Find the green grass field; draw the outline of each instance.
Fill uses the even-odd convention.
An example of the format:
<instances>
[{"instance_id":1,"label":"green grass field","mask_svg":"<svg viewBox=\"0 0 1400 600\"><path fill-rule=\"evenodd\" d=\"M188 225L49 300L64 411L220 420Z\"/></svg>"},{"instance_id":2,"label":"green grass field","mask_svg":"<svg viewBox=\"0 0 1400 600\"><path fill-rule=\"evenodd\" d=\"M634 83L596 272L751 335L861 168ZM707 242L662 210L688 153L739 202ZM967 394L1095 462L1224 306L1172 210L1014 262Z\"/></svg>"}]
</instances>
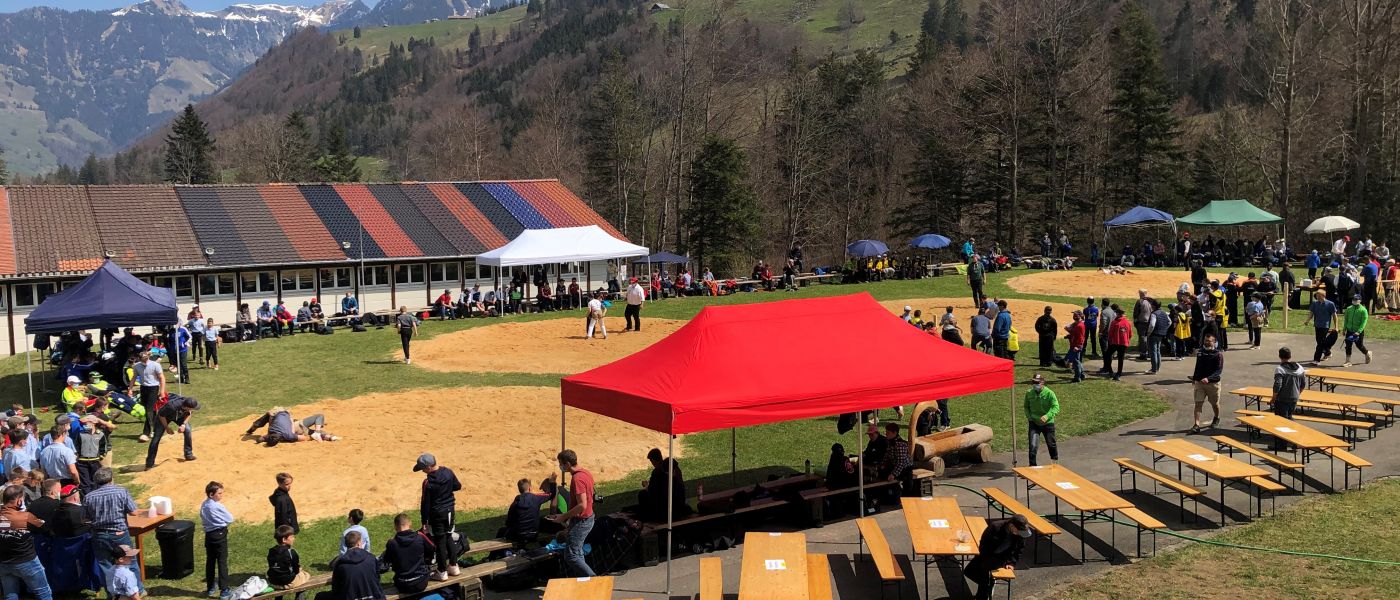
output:
<instances>
[{"instance_id":1,"label":"green grass field","mask_svg":"<svg viewBox=\"0 0 1400 600\"><path fill-rule=\"evenodd\" d=\"M526 6L520 6L475 19L446 19L435 22L387 27L362 27L360 38L354 38L351 30L339 31L347 36L346 48L359 48L365 56L367 66L372 56L387 54L389 43L404 44L411 38L418 40L433 39L439 47L448 51L467 48L469 35L478 27L482 30L482 46L489 45L492 31L496 32L496 43L503 41L512 26L526 19Z\"/></svg>"},{"instance_id":2,"label":"green grass field","mask_svg":"<svg viewBox=\"0 0 1400 600\"><path fill-rule=\"evenodd\" d=\"M1308 600L1327 599L1400 598L1400 567L1271 553L1191 543L1182 549L1112 571L1104 576L1056 590L1046 597L1059 599L1094 600L1149 598L1156 600L1220 599L1250 597ZM1249 525L1233 529L1212 540L1225 543L1384 561L1400 560L1400 533L1392 526L1400 510L1400 481L1388 480L1372 484L1363 489L1309 500Z\"/></svg>"},{"instance_id":3,"label":"green grass field","mask_svg":"<svg viewBox=\"0 0 1400 600\"><path fill-rule=\"evenodd\" d=\"M557 386L560 376L522 373L439 373L408 367L388 359L398 344L391 329L373 330L359 335L343 331L333 336L306 335L248 344L230 344L221 349L222 368L217 374L195 368L185 393L201 398L200 422L210 424L245 418L272 404L294 405L328 397L350 397L372 392L433 387L519 385ZM808 459L821 469L833 441L853 448L864 443L853 434L836 436L834 417L747 428L737 431L739 484L751 483L774 471L799 472ZM1064 413L1060 421L1061 435L1074 436L1101 431L1166 411L1167 403L1137 387L1099 379L1060 390ZM960 278L946 277L916 281L894 281L861 285L814 285L797 294L757 293L715 298L674 299L648 304L647 318L690 318L704 305L757 302L868 291L881 300L963 295L965 287ZM707 483L707 489L722 489L730 484L729 432L721 431L688 436L683 441L688 479ZM997 449L1009 449L1008 391L955 399L950 409L955 423L979 422L995 428ZM271 541L268 523L241 523L232 528L231 565L236 581L265 570L264 556ZM304 562L314 569L322 569L335 552L338 535L345 525L336 518L305 524L298 543ZM474 540L493 537L505 508L501 506L465 506L460 517L465 530ZM645 472L640 469L623 479L600 485L606 510L630 503ZM15 399L25 397L23 355L0 360L0 391ZM144 449L130 429L116 436L116 465L136 463ZM183 594L204 589L198 575L178 581L152 580L152 591L158 596ZM423 328L428 336L501 322L495 319L430 322ZM392 515L375 515L366 522L377 545L388 537ZM1023 352L1017 378L1029 378L1032 358ZM514 318L519 319L575 318L575 313L548 313ZM209 441L196 440L197 451L216 451ZM40 398L42 404L52 403L58 386L50 384L52 392ZM509 473L497 484L506 485L520 474ZM160 564L159 552L151 552L150 564ZM268 379L269 367L286 376ZM132 490L141 496L159 490ZM318 492L299 489L294 495Z\"/></svg>"}]
</instances>

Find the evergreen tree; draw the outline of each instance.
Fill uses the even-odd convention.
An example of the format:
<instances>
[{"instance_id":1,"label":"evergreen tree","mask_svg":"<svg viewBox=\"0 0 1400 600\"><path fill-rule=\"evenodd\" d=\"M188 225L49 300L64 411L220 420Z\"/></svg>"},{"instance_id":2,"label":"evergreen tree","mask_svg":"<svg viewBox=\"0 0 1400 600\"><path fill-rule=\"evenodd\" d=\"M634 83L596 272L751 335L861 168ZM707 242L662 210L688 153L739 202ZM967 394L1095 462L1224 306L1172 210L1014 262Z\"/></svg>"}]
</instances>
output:
<instances>
[{"instance_id":1,"label":"evergreen tree","mask_svg":"<svg viewBox=\"0 0 1400 600\"><path fill-rule=\"evenodd\" d=\"M645 217L640 211L633 211L632 203L643 195L641 166L647 116L636 82L627 71L625 61L620 55L614 53L604 58L599 80L593 87L593 94L585 109L582 124L586 195L600 212L626 234L632 227L640 225Z\"/></svg>"},{"instance_id":2,"label":"evergreen tree","mask_svg":"<svg viewBox=\"0 0 1400 600\"><path fill-rule=\"evenodd\" d=\"M353 39L360 39L362 35L362 31L359 25L353 28Z\"/></svg>"},{"instance_id":3,"label":"evergreen tree","mask_svg":"<svg viewBox=\"0 0 1400 600\"><path fill-rule=\"evenodd\" d=\"M206 124L198 115L191 104L187 104L181 115L172 123L171 133L166 136L165 162L165 176L167 181L178 184L208 184L217 182L212 161L212 156L215 146L215 141L210 135Z\"/></svg>"},{"instance_id":4,"label":"evergreen tree","mask_svg":"<svg viewBox=\"0 0 1400 600\"><path fill-rule=\"evenodd\" d=\"M90 153L79 170L78 175L78 182L82 185L98 185L107 183L103 166L94 154Z\"/></svg>"},{"instance_id":5,"label":"evergreen tree","mask_svg":"<svg viewBox=\"0 0 1400 600\"><path fill-rule=\"evenodd\" d=\"M932 62L936 56L938 48L937 40L940 29L940 19L943 11L942 9L941 0L928 0L928 4L922 16L919 34L914 53L911 59L910 69L911 73L915 73Z\"/></svg>"},{"instance_id":6,"label":"evergreen tree","mask_svg":"<svg viewBox=\"0 0 1400 600\"><path fill-rule=\"evenodd\" d=\"M481 51L481 45L482 39L480 26L478 24L469 35L468 42L468 53L473 61Z\"/></svg>"},{"instance_id":7,"label":"evergreen tree","mask_svg":"<svg viewBox=\"0 0 1400 600\"><path fill-rule=\"evenodd\" d=\"M541 12L541 7L540 0L529 0L526 10L527 14L537 14Z\"/></svg>"},{"instance_id":8,"label":"evergreen tree","mask_svg":"<svg viewBox=\"0 0 1400 600\"><path fill-rule=\"evenodd\" d=\"M745 155L733 140L711 137L706 140L692 161L688 175L692 202L683 216L682 224L686 231L686 238L701 264L713 265L718 272L736 272L749 255L748 250L757 236L760 217L757 196L749 184Z\"/></svg>"},{"instance_id":9,"label":"evergreen tree","mask_svg":"<svg viewBox=\"0 0 1400 600\"><path fill-rule=\"evenodd\" d=\"M967 27L967 16L963 9L961 0L946 0L941 18L939 19L936 34L937 41L940 46L952 45L961 50L966 48L969 42Z\"/></svg>"},{"instance_id":10,"label":"evergreen tree","mask_svg":"<svg viewBox=\"0 0 1400 600\"><path fill-rule=\"evenodd\" d=\"M963 210L972 200L972 186L968 176L972 166L966 154L949 146L941 134L928 133L924 135L911 171L906 177L914 196L910 203L894 211L889 226L898 236L912 237L932 231L949 231L957 226Z\"/></svg>"},{"instance_id":11,"label":"evergreen tree","mask_svg":"<svg viewBox=\"0 0 1400 600\"><path fill-rule=\"evenodd\" d=\"M1112 151L1106 183L1122 203L1135 204L1169 205L1179 196L1178 175L1182 154L1178 144L1178 120L1171 112L1175 97L1164 73L1158 34L1150 18L1139 3L1127 3L1123 21L1113 32L1116 73L1113 96L1108 107Z\"/></svg>"},{"instance_id":12,"label":"evergreen tree","mask_svg":"<svg viewBox=\"0 0 1400 600\"><path fill-rule=\"evenodd\" d=\"M359 181L361 174L356 163L356 158L351 151L346 138L346 129L341 125L335 125L327 130L323 144L322 155L316 160L315 169L319 180L325 182L352 182Z\"/></svg>"},{"instance_id":13,"label":"evergreen tree","mask_svg":"<svg viewBox=\"0 0 1400 600\"><path fill-rule=\"evenodd\" d=\"M311 181L317 173L316 164L318 153L304 114L298 110L293 110L283 122L279 141L281 166L280 173L276 173L274 181L285 182Z\"/></svg>"},{"instance_id":14,"label":"evergreen tree","mask_svg":"<svg viewBox=\"0 0 1400 600\"><path fill-rule=\"evenodd\" d=\"M0 185L4 185L8 183L9 179L9 174L6 162L4 159L4 148L0 146Z\"/></svg>"}]
</instances>

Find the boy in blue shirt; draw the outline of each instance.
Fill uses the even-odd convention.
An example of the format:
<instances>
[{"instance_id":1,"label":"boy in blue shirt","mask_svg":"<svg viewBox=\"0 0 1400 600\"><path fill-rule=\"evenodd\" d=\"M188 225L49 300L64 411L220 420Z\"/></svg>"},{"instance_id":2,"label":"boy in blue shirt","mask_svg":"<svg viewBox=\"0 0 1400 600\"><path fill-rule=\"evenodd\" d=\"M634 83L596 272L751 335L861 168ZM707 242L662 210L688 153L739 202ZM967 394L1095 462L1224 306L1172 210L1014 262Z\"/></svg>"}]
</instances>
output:
<instances>
[{"instance_id":1,"label":"boy in blue shirt","mask_svg":"<svg viewBox=\"0 0 1400 600\"><path fill-rule=\"evenodd\" d=\"M340 554L343 555L349 550L345 543L345 534L354 531L359 532L366 548L370 547L370 538L367 529L361 525L365 515L361 509L357 508L350 510L347 518L349 525L341 534Z\"/></svg>"},{"instance_id":2,"label":"boy in blue shirt","mask_svg":"<svg viewBox=\"0 0 1400 600\"><path fill-rule=\"evenodd\" d=\"M231 594L227 583L228 569L228 528L234 521L234 517L221 502L225 489L218 481L210 481L206 486L206 499L201 505L200 516L205 537L206 561L205 577L208 588L206 596L226 598Z\"/></svg>"},{"instance_id":3,"label":"boy in blue shirt","mask_svg":"<svg viewBox=\"0 0 1400 600\"><path fill-rule=\"evenodd\" d=\"M117 545L119 553L115 559L114 567L106 584L107 596L114 600L142 600L146 597L132 568L133 559L141 552L126 545Z\"/></svg>"}]
</instances>

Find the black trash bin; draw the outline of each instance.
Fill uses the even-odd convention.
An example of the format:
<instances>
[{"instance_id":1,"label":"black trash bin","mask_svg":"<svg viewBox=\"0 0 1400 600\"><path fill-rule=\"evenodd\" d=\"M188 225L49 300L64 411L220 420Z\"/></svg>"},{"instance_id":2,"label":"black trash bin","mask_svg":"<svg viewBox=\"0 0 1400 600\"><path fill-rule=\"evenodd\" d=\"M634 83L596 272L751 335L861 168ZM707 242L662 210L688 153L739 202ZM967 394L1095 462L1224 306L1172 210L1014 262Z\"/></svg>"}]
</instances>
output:
<instances>
[{"instance_id":1,"label":"black trash bin","mask_svg":"<svg viewBox=\"0 0 1400 600\"><path fill-rule=\"evenodd\" d=\"M159 527L156 531L156 536L162 555L162 569L160 577L167 579L180 579L192 574L194 570L194 547L195 523L187 520L173 520Z\"/></svg>"}]
</instances>

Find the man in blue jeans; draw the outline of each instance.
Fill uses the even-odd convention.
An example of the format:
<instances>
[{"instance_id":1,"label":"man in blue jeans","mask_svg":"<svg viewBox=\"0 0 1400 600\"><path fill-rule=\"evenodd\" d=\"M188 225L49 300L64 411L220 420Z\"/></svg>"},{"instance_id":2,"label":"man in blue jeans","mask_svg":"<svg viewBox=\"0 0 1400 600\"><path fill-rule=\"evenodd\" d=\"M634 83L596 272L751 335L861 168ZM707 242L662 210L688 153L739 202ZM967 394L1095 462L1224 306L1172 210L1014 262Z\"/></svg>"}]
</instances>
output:
<instances>
[{"instance_id":1,"label":"man in blue jeans","mask_svg":"<svg viewBox=\"0 0 1400 600\"><path fill-rule=\"evenodd\" d=\"M18 600L21 584L32 596L42 600L51 600L52 596L44 568L37 557L34 540L34 532L40 529L44 522L22 508L25 493L23 485L6 487L0 497L4 507L0 509L0 584L3 588L4 600Z\"/></svg>"},{"instance_id":2,"label":"man in blue jeans","mask_svg":"<svg viewBox=\"0 0 1400 600\"><path fill-rule=\"evenodd\" d=\"M95 554L105 582L110 578L116 556L120 553L119 546L133 546L127 522L128 515L135 515L138 508L127 490L112 483L113 475L110 467L97 468L93 478L93 489L83 497L83 508L85 519L89 522L93 533Z\"/></svg>"},{"instance_id":3,"label":"man in blue jeans","mask_svg":"<svg viewBox=\"0 0 1400 600\"><path fill-rule=\"evenodd\" d=\"M595 523L594 508L594 480L592 474L578 465L578 457L573 450L566 449L557 454L557 460L561 471L571 475L570 494L570 504L567 512L549 517L566 525L567 547L565 561L578 577L591 577L596 575L585 559L584 544Z\"/></svg>"}]
</instances>

